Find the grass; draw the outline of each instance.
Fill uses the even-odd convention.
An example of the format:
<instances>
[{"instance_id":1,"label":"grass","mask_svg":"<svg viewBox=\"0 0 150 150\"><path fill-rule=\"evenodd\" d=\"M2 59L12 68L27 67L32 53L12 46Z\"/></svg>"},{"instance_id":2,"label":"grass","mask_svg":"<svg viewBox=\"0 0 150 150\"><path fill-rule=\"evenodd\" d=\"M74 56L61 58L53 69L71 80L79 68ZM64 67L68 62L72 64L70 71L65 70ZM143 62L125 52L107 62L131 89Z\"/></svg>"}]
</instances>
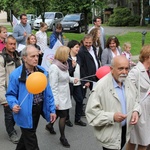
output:
<instances>
[{"instance_id":1,"label":"grass","mask_svg":"<svg viewBox=\"0 0 150 150\"><path fill-rule=\"evenodd\" d=\"M123 44L125 42L130 42L131 44L131 51L132 55L137 55L139 54L142 47L142 36L141 32L128 32L127 34L121 35L117 35L118 40L119 39L120 44L121 48ZM150 32L148 32L145 37L145 45L148 44L150 44Z\"/></svg>"},{"instance_id":2,"label":"grass","mask_svg":"<svg viewBox=\"0 0 150 150\"><path fill-rule=\"evenodd\" d=\"M119 40L121 48L124 42L130 42L131 44L131 51L132 55L138 55L142 47L142 36L141 32L128 32L128 33L121 35L116 35ZM70 40L74 39L75 40L79 41L79 42L83 39L84 35L84 33L79 34L77 33L63 33L63 34L65 38L65 39ZM148 32L145 37L145 44L150 44L150 32ZM6 26L8 30L8 32L12 32L12 27L10 25L6 25ZM49 31L47 32L48 38L52 32ZM35 33L38 31L34 31L33 29L33 33ZM108 38L108 35L106 35L106 38Z\"/></svg>"}]
</instances>

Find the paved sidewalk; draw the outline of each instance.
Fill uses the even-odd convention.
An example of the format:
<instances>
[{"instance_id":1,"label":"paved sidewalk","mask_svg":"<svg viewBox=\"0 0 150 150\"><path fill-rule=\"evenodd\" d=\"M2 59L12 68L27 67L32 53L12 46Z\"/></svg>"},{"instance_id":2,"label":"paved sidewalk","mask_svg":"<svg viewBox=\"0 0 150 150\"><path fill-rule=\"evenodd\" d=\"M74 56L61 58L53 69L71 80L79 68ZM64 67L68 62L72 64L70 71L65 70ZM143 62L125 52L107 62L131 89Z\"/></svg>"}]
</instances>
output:
<instances>
[{"instance_id":1,"label":"paved sidewalk","mask_svg":"<svg viewBox=\"0 0 150 150\"><path fill-rule=\"evenodd\" d=\"M125 34L129 32L141 32L142 34L143 31L150 32L150 27L117 27L105 26L103 27L105 31L106 36L107 35L121 35Z\"/></svg>"},{"instance_id":2,"label":"paved sidewalk","mask_svg":"<svg viewBox=\"0 0 150 150\"><path fill-rule=\"evenodd\" d=\"M132 60L134 61L138 61L139 57L139 55L135 55L137 56L132 56Z\"/></svg>"}]
</instances>

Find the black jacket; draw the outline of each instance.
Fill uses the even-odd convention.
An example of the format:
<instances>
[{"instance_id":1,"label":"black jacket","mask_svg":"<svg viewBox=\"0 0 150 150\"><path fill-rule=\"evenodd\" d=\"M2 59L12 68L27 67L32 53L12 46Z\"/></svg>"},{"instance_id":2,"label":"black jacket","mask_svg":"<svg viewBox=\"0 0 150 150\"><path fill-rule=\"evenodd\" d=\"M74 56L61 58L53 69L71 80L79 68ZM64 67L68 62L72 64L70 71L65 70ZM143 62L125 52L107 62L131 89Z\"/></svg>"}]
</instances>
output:
<instances>
[{"instance_id":1,"label":"black jacket","mask_svg":"<svg viewBox=\"0 0 150 150\"><path fill-rule=\"evenodd\" d=\"M93 58L86 48L85 46L81 46L81 47L78 54L80 58L81 62L81 67L80 65L81 73L81 78L86 77L91 75L95 75L96 73L96 68L95 63ZM99 80L98 79L96 76L94 76L86 78L86 80L90 80L95 82ZM98 65L99 68L100 66L99 60L96 54L96 49L97 48L93 47L94 53L95 54ZM90 88L91 90L93 85L91 81L90 83Z\"/></svg>"}]
</instances>

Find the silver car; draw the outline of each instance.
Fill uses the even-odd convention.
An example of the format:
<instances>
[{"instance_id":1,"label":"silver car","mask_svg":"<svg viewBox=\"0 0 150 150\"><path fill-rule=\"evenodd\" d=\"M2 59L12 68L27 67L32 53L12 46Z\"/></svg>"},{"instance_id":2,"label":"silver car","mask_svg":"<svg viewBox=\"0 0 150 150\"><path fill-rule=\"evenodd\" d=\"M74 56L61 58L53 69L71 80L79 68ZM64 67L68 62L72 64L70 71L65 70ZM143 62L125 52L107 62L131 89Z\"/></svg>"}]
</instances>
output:
<instances>
[{"instance_id":1,"label":"silver car","mask_svg":"<svg viewBox=\"0 0 150 150\"><path fill-rule=\"evenodd\" d=\"M48 26L48 30L53 30L54 29L56 24L62 20L64 16L63 15L61 12L45 12L44 16L45 20L45 22ZM40 27L40 22L42 22L41 14L34 22L33 28L36 30L38 30Z\"/></svg>"},{"instance_id":2,"label":"silver car","mask_svg":"<svg viewBox=\"0 0 150 150\"><path fill-rule=\"evenodd\" d=\"M27 21L30 25L32 29L33 27L34 22L37 17L36 15L32 14L27 14Z\"/></svg>"}]
</instances>

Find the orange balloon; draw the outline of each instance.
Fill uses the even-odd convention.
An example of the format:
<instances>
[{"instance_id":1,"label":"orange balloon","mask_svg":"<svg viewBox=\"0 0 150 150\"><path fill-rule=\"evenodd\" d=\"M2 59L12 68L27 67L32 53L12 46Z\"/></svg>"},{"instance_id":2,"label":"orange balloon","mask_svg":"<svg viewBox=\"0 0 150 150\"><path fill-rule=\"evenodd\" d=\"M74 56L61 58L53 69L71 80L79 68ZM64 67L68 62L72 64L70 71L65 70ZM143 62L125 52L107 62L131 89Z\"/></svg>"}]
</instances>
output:
<instances>
[{"instance_id":1,"label":"orange balloon","mask_svg":"<svg viewBox=\"0 0 150 150\"><path fill-rule=\"evenodd\" d=\"M31 73L28 77L26 81L26 87L29 93L36 94L38 94L44 91L47 85L47 79L45 75L43 73L39 72L33 72L35 73Z\"/></svg>"}]
</instances>

